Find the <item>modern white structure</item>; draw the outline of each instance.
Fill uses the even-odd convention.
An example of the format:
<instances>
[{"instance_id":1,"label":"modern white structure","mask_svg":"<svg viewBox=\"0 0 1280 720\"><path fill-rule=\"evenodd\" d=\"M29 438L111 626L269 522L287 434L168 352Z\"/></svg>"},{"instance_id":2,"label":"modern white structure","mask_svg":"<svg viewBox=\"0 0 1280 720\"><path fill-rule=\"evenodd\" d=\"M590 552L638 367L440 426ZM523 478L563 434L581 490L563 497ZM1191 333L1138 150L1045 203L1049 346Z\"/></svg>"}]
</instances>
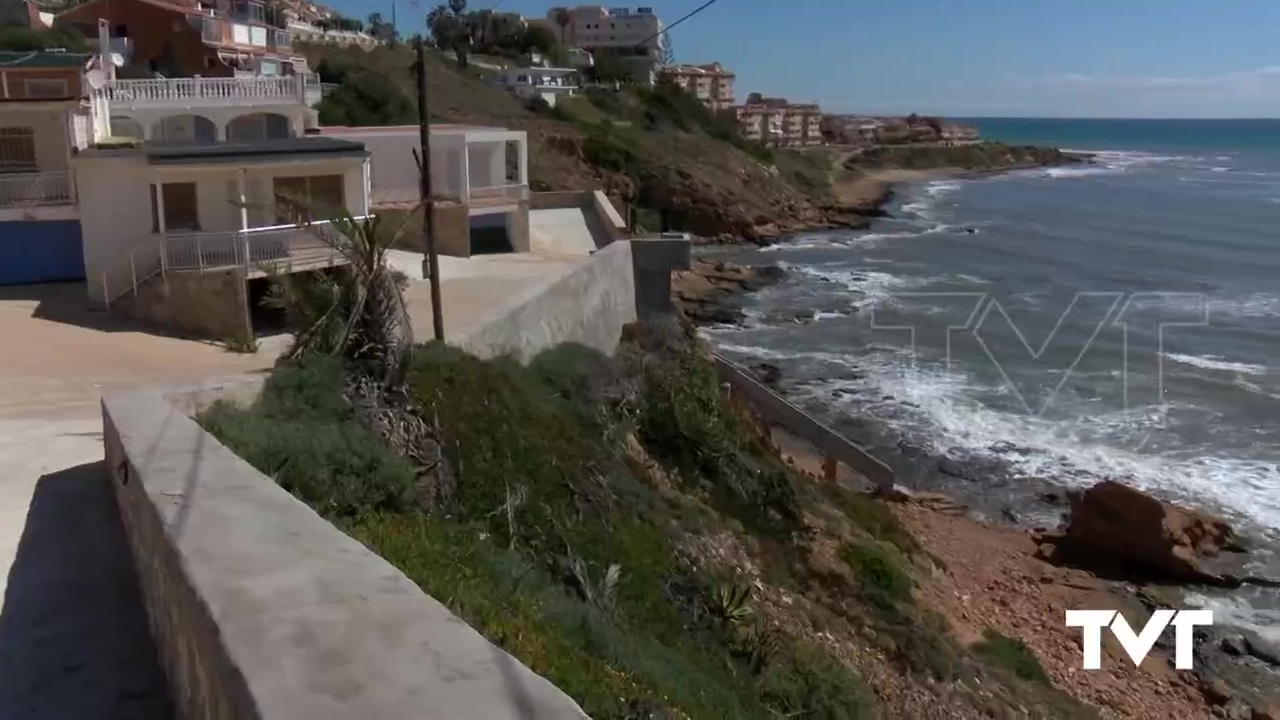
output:
<instances>
[{"instance_id":1,"label":"modern white structure","mask_svg":"<svg viewBox=\"0 0 1280 720\"><path fill-rule=\"evenodd\" d=\"M571 96L579 93L581 89L576 77L577 70L570 68L538 67L506 67L495 76L495 81L523 99L540 98L554 108L559 96Z\"/></svg>"},{"instance_id":2,"label":"modern white structure","mask_svg":"<svg viewBox=\"0 0 1280 720\"><path fill-rule=\"evenodd\" d=\"M357 46L365 49L369 49L378 45L379 41L368 33L343 30L322 28L312 24L299 21L293 21L288 24L288 30L294 41L336 44L342 46Z\"/></svg>"}]
</instances>

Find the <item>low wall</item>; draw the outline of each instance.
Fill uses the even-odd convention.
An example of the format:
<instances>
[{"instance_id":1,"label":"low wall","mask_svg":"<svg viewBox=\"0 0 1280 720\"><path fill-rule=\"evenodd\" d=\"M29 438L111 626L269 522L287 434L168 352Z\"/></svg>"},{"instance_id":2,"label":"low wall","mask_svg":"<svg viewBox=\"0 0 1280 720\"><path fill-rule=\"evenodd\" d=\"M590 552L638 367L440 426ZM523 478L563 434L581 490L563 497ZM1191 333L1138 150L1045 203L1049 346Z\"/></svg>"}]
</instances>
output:
<instances>
[{"instance_id":1,"label":"low wall","mask_svg":"<svg viewBox=\"0 0 1280 720\"><path fill-rule=\"evenodd\" d=\"M111 304L112 310L134 318L148 325L189 336L208 339L249 341L253 336L249 310L245 270L241 268L224 268L198 272L191 271L173 272L151 278L140 284L136 295L125 297Z\"/></svg>"},{"instance_id":2,"label":"low wall","mask_svg":"<svg viewBox=\"0 0 1280 720\"><path fill-rule=\"evenodd\" d=\"M576 342L609 354L615 349L623 326L637 319L634 265L630 242L617 242L597 252L579 268L545 285L537 286L478 320L470 331L452 340L460 347L480 357L491 357L510 353L523 362L544 350L564 342Z\"/></svg>"},{"instance_id":3,"label":"low wall","mask_svg":"<svg viewBox=\"0 0 1280 720\"><path fill-rule=\"evenodd\" d=\"M330 524L201 429L182 409L208 401L220 388L213 384L190 393L134 391L109 395L103 402L106 462L155 639L180 718L220 720L349 720L353 718L418 718L430 720L511 720L581 718L586 716L570 698L458 619L390 564Z\"/></svg>"},{"instance_id":4,"label":"low wall","mask_svg":"<svg viewBox=\"0 0 1280 720\"><path fill-rule=\"evenodd\" d=\"M480 358L511 354L524 363L542 351L564 342L576 342L612 355L625 324L670 312L670 278L672 270L689 268L690 242L683 240L633 240L613 242L592 254L589 261L573 271L546 284L533 288L478 320L471 330L452 341Z\"/></svg>"},{"instance_id":5,"label":"low wall","mask_svg":"<svg viewBox=\"0 0 1280 720\"><path fill-rule=\"evenodd\" d=\"M888 466L857 445L786 400L745 371L717 354L715 360L717 370L722 380L730 386L733 392L746 401L765 422L779 427L811 443L829 461L837 461L846 465L866 478L879 490L890 490L894 483L894 473Z\"/></svg>"}]
</instances>

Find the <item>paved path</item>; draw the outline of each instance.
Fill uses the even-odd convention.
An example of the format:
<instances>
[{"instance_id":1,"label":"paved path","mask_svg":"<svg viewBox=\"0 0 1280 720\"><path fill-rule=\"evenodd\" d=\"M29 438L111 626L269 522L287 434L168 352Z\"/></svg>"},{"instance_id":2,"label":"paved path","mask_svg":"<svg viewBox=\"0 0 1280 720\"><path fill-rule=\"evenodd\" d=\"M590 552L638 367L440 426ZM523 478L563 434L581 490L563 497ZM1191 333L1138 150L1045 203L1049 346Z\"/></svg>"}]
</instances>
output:
<instances>
[{"instance_id":1,"label":"paved path","mask_svg":"<svg viewBox=\"0 0 1280 720\"><path fill-rule=\"evenodd\" d=\"M61 284L0 289L0 503L0 720L107 718L147 720L170 718L166 685L158 665L111 491L103 471L101 396L112 390L182 383L265 370L284 347L285 337L264 342L256 355L229 353L218 345L156 336L85 309L83 285ZM455 333L501 305L586 263L587 256L505 255L470 259L442 258L443 296L447 332ZM396 252L390 261L415 279L407 293L416 336L421 341L431 338L430 286L421 280L421 254Z\"/></svg>"},{"instance_id":2,"label":"paved path","mask_svg":"<svg viewBox=\"0 0 1280 720\"><path fill-rule=\"evenodd\" d=\"M86 310L80 284L0 288L0 489L0 718L135 718L143 720L170 718L165 681L157 664L112 495L101 468L102 456L100 394L122 388L193 381L205 376L237 374L270 366L271 354L265 349L257 355L236 355L214 345L164 338L142 333Z\"/></svg>"}]
</instances>

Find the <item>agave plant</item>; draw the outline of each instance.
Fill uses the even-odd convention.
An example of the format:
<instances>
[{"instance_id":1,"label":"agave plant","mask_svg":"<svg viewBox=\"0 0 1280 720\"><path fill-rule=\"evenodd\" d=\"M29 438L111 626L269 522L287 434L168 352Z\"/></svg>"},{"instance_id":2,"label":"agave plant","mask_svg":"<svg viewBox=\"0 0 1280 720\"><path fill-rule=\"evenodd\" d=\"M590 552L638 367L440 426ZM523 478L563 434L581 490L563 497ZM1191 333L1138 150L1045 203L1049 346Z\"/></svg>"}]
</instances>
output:
<instances>
[{"instance_id":1,"label":"agave plant","mask_svg":"<svg viewBox=\"0 0 1280 720\"><path fill-rule=\"evenodd\" d=\"M387 385L397 384L403 379L413 341L411 324L403 293L404 278L386 265L387 252L409 225L412 214L399 221L385 221L379 217L355 218L344 210L324 224L301 218L297 224L309 231L340 255L346 262L346 271L320 276L276 275L267 303L284 309L299 328L287 357L295 359L309 353L320 353L343 357L359 365L365 372Z\"/></svg>"}]
</instances>

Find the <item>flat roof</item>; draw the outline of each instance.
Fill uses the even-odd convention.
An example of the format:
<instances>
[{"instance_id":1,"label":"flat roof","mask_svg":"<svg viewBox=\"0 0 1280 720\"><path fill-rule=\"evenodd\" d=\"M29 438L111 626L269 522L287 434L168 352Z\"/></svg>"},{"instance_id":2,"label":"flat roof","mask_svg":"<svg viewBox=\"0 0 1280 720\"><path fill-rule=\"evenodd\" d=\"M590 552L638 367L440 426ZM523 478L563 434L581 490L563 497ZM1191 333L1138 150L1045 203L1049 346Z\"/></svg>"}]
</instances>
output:
<instances>
[{"instance_id":1,"label":"flat roof","mask_svg":"<svg viewBox=\"0 0 1280 720\"><path fill-rule=\"evenodd\" d=\"M305 136L251 141L204 143L181 141L153 141L143 143L142 148L151 164L204 163L231 162L252 159L279 157L315 156L332 157L367 157L368 153L361 142L330 137Z\"/></svg>"}]
</instances>

